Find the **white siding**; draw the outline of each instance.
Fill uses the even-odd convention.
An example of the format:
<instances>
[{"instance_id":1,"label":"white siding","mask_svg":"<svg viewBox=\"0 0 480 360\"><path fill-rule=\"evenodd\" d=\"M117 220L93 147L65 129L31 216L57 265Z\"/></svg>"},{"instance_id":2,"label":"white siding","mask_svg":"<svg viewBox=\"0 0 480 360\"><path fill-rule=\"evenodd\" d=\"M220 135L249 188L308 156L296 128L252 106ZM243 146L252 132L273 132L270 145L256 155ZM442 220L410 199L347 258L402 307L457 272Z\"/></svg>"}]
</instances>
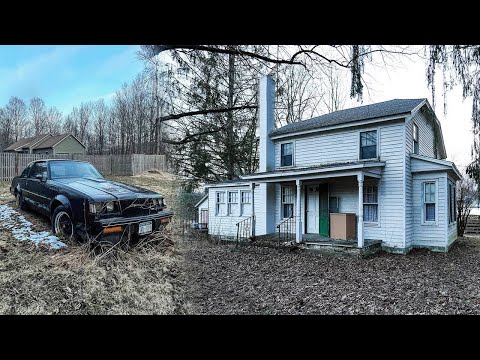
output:
<instances>
[{"instance_id":1,"label":"white siding","mask_svg":"<svg viewBox=\"0 0 480 360\"><path fill-rule=\"evenodd\" d=\"M448 246L456 240L458 236L457 231L457 223L456 221L450 224L448 224L448 214L447 216L447 222L448 226L447 233L447 246ZM452 181L456 188L458 186L458 182L454 182L456 181L450 176L448 176L448 179ZM447 198L448 200L448 195Z\"/></svg>"},{"instance_id":2,"label":"white siding","mask_svg":"<svg viewBox=\"0 0 480 360\"><path fill-rule=\"evenodd\" d=\"M410 247L414 245L414 228L413 189L412 170L415 170L413 164L410 154L413 153L413 122L418 126L419 138L419 155L435 158L434 143L434 131L431 121L428 121L422 111L417 111L417 113L411 118L406 121L405 128L405 191L406 195L405 202L405 225L405 236L406 248ZM429 165L422 161L422 167L429 166ZM438 165L432 164L432 167L436 167L438 170Z\"/></svg>"},{"instance_id":3,"label":"white siding","mask_svg":"<svg viewBox=\"0 0 480 360\"><path fill-rule=\"evenodd\" d=\"M216 216L215 212L216 208L216 197L215 193L219 191L225 192L225 203L226 205L228 200L227 193L229 191L238 191L238 199L240 199L240 190L248 190L250 186L246 185L245 186L225 187L221 187L209 188L208 206L209 212L209 220L208 233L211 235L227 236L231 236L235 237L237 229L236 224L240 221L248 217L245 216L240 216L240 206L238 206L238 210L236 215ZM227 205L224 207L227 208Z\"/></svg>"},{"instance_id":4,"label":"white siding","mask_svg":"<svg viewBox=\"0 0 480 360\"><path fill-rule=\"evenodd\" d=\"M437 172L435 173L413 173L413 245L417 247L425 246L430 247L446 247L447 219L447 177L446 172L442 173ZM437 211L436 215L437 221L437 225L426 225L422 224L423 188L422 183L426 181L437 181Z\"/></svg>"}]
</instances>

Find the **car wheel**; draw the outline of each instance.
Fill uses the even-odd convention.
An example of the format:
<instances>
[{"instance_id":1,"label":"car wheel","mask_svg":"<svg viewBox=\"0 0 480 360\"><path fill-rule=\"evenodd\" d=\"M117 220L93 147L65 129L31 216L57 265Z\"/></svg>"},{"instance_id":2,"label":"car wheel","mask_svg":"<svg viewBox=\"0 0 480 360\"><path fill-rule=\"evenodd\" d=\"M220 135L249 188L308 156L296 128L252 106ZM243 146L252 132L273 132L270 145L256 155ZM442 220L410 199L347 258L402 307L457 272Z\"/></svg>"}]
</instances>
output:
<instances>
[{"instance_id":1,"label":"car wheel","mask_svg":"<svg viewBox=\"0 0 480 360\"><path fill-rule=\"evenodd\" d=\"M70 212L65 206L59 205L54 211L51 218L52 226L52 232L59 238L63 240L70 240L75 241L77 238Z\"/></svg>"},{"instance_id":2,"label":"car wheel","mask_svg":"<svg viewBox=\"0 0 480 360\"><path fill-rule=\"evenodd\" d=\"M21 193L17 192L16 193L16 204L17 208L22 210L26 210L26 204L23 197Z\"/></svg>"}]
</instances>

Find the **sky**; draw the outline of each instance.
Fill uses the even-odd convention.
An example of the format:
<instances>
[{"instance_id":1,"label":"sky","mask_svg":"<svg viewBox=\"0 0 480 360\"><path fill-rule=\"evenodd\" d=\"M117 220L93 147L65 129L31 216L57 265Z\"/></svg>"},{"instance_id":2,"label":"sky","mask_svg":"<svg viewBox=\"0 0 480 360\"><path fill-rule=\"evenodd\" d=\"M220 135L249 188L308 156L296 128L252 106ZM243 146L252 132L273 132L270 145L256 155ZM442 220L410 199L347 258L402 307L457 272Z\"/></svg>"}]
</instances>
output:
<instances>
[{"instance_id":1,"label":"sky","mask_svg":"<svg viewBox=\"0 0 480 360\"><path fill-rule=\"evenodd\" d=\"M70 112L73 106L77 106L84 101L96 100L103 97L108 103L123 83L131 81L144 67L135 54L141 47L137 45L93 45L35 46L0 46L0 106L4 106L11 96L18 96L28 103L29 99L35 96L41 97L48 107L55 106L64 113ZM432 105L431 91L427 87L425 61L414 56L394 65L371 67L367 64L365 78L368 84L362 104L350 99L345 107L363 105L398 98L427 98ZM443 108L442 87L438 85L435 112L441 123L448 159L455 162L461 171L470 161L470 154L472 142L471 124L472 99L462 100L461 90L457 88L449 92L447 99L447 114Z\"/></svg>"},{"instance_id":2,"label":"sky","mask_svg":"<svg viewBox=\"0 0 480 360\"><path fill-rule=\"evenodd\" d=\"M102 97L108 100L112 98L115 91L119 90L123 83L131 81L143 68L141 61L137 59L135 52L141 49L139 45L80 45L46 46L36 45L10 46L0 45L0 106L5 105L11 96L18 96L28 103L30 98L37 96L43 99L47 107L55 106L64 113L70 112L74 106L78 106L82 101L96 100Z\"/></svg>"}]
</instances>

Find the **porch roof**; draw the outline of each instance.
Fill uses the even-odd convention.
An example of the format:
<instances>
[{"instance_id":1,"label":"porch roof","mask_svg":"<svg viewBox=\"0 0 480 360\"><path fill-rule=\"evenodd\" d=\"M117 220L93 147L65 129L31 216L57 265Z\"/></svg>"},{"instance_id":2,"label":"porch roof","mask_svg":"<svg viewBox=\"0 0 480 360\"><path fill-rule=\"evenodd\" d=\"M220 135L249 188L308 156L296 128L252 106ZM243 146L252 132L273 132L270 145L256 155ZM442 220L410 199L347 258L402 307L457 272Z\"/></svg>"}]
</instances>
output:
<instances>
[{"instance_id":1,"label":"porch roof","mask_svg":"<svg viewBox=\"0 0 480 360\"><path fill-rule=\"evenodd\" d=\"M284 169L278 169L274 171L265 172L242 176L242 179L254 181L273 182L280 180L284 181L300 179L307 179L332 177L351 176L358 174L359 171L364 172L365 175L379 178L381 175L381 170L385 165L384 161L369 160L371 161L359 161L351 162L335 163L306 167L299 167Z\"/></svg>"}]
</instances>

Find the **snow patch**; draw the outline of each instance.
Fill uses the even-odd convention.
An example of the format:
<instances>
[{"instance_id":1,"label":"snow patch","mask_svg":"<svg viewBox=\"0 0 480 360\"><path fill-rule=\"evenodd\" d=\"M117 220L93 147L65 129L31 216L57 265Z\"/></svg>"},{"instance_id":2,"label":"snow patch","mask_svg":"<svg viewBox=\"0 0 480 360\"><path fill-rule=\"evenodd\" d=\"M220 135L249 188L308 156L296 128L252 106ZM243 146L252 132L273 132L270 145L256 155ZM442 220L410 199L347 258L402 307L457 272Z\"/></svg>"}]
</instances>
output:
<instances>
[{"instance_id":1,"label":"snow patch","mask_svg":"<svg viewBox=\"0 0 480 360\"><path fill-rule=\"evenodd\" d=\"M22 241L33 241L37 246L41 243L49 246L54 249L58 249L67 245L60 241L58 237L51 235L48 231L36 232L32 230L33 224L17 211L8 205L0 205L0 227L11 231L15 239Z\"/></svg>"}]
</instances>

